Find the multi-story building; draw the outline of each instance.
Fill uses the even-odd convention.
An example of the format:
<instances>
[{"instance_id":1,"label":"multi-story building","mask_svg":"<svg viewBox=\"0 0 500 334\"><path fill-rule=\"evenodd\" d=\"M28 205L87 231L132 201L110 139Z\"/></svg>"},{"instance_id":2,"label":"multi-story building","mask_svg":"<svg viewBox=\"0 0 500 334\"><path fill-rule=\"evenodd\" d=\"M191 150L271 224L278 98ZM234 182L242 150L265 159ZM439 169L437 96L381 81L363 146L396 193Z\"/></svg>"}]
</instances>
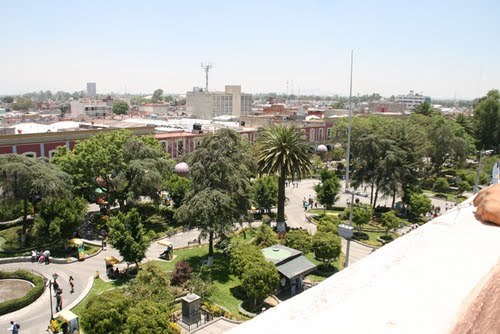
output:
<instances>
[{"instance_id":1,"label":"multi-story building","mask_svg":"<svg viewBox=\"0 0 500 334\"><path fill-rule=\"evenodd\" d=\"M430 97L426 97L420 94L415 94L413 90L411 90L408 95L399 95L395 97L395 102L400 103L402 103L406 105L406 110L411 110L415 108L417 106L425 102L429 102L430 104L431 99Z\"/></svg>"},{"instance_id":2,"label":"multi-story building","mask_svg":"<svg viewBox=\"0 0 500 334\"><path fill-rule=\"evenodd\" d=\"M78 100L70 102L71 117L74 119L81 119L85 117L104 117L112 115L112 107L108 105L107 101L91 99L87 98L82 98Z\"/></svg>"},{"instance_id":3,"label":"multi-story building","mask_svg":"<svg viewBox=\"0 0 500 334\"><path fill-rule=\"evenodd\" d=\"M200 119L211 119L219 116L228 115L237 117L244 116L251 114L251 108L253 101L252 95L243 93L241 91L241 86L233 85L225 85L225 92L209 92L197 87L193 88L193 91L186 93L186 112Z\"/></svg>"},{"instance_id":4,"label":"multi-story building","mask_svg":"<svg viewBox=\"0 0 500 334\"><path fill-rule=\"evenodd\" d=\"M406 109L406 105L403 103L399 103L391 101L374 101L369 103L369 112L372 113L398 113L402 114L404 113Z\"/></svg>"},{"instance_id":5,"label":"multi-story building","mask_svg":"<svg viewBox=\"0 0 500 334\"><path fill-rule=\"evenodd\" d=\"M96 83L87 83L87 97L91 99L95 99L96 97Z\"/></svg>"}]
</instances>

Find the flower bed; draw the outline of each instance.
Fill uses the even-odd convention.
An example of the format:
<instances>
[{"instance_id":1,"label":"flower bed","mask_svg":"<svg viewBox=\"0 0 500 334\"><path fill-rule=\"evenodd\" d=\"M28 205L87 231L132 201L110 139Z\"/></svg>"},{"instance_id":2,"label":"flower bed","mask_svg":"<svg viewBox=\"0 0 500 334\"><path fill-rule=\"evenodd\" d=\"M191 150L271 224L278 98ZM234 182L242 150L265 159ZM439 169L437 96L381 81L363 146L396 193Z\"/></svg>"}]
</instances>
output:
<instances>
[{"instance_id":1,"label":"flower bed","mask_svg":"<svg viewBox=\"0 0 500 334\"><path fill-rule=\"evenodd\" d=\"M41 296L44 290L45 286L45 282L43 277L37 275L27 271L23 270L18 270L14 272L8 272L0 271L0 279L21 279L26 280L34 284L34 287L23 297L7 301L0 304L0 315L10 313L20 309L32 303Z\"/></svg>"}]
</instances>

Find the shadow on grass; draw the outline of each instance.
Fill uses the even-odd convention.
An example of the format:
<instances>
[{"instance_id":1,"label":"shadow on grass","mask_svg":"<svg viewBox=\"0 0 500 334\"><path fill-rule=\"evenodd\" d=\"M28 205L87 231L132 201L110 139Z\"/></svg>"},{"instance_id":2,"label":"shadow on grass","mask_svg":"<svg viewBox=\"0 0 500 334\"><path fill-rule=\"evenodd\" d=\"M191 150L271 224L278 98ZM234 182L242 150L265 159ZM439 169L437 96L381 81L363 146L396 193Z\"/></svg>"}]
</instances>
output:
<instances>
[{"instance_id":1,"label":"shadow on grass","mask_svg":"<svg viewBox=\"0 0 500 334\"><path fill-rule=\"evenodd\" d=\"M214 252L214 262L210 269L211 277L213 281L217 281L221 283L227 283L230 279L229 275L230 275L229 263L228 258L219 252ZM206 262L208 258L208 254L202 256L198 255L192 256L184 260L189 264L193 272L199 272L203 266L206 266Z\"/></svg>"}]
</instances>

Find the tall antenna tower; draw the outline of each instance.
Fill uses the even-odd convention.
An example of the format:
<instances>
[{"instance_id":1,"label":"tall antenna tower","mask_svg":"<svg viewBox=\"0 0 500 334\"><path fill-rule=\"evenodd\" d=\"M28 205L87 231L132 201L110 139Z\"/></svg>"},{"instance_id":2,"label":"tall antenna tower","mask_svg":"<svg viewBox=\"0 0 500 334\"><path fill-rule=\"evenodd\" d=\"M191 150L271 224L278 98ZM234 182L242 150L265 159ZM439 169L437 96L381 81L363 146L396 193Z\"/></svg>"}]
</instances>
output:
<instances>
[{"instance_id":1,"label":"tall antenna tower","mask_svg":"<svg viewBox=\"0 0 500 334\"><path fill-rule=\"evenodd\" d=\"M201 66L202 68L205 73L206 84L205 87L205 91L208 92L208 76L209 72L212 67L212 63L211 62L207 63L203 63L202 61Z\"/></svg>"}]
</instances>

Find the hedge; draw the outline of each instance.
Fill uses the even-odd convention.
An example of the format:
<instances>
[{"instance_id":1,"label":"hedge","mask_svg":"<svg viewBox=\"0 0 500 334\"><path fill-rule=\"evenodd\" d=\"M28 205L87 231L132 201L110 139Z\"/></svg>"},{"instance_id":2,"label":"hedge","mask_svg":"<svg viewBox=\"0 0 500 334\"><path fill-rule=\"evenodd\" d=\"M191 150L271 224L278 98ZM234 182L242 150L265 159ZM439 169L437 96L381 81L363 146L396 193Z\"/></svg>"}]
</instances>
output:
<instances>
[{"instance_id":1,"label":"hedge","mask_svg":"<svg viewBox=\"0 0 500 334\"><path fill-rule=\"evenodd\" d=\"M29 281L34 284L34 287L24 296L20 298L14 299L1 303L0 304L0 315L2 315L13 312L22 308L32 303L41 296L44 291L45 287L45 281L41 276L37 275L25 270L18 270L14 272L8 272L0 271L0 279L21 279Z\"/></svg>"}]
</instances>

